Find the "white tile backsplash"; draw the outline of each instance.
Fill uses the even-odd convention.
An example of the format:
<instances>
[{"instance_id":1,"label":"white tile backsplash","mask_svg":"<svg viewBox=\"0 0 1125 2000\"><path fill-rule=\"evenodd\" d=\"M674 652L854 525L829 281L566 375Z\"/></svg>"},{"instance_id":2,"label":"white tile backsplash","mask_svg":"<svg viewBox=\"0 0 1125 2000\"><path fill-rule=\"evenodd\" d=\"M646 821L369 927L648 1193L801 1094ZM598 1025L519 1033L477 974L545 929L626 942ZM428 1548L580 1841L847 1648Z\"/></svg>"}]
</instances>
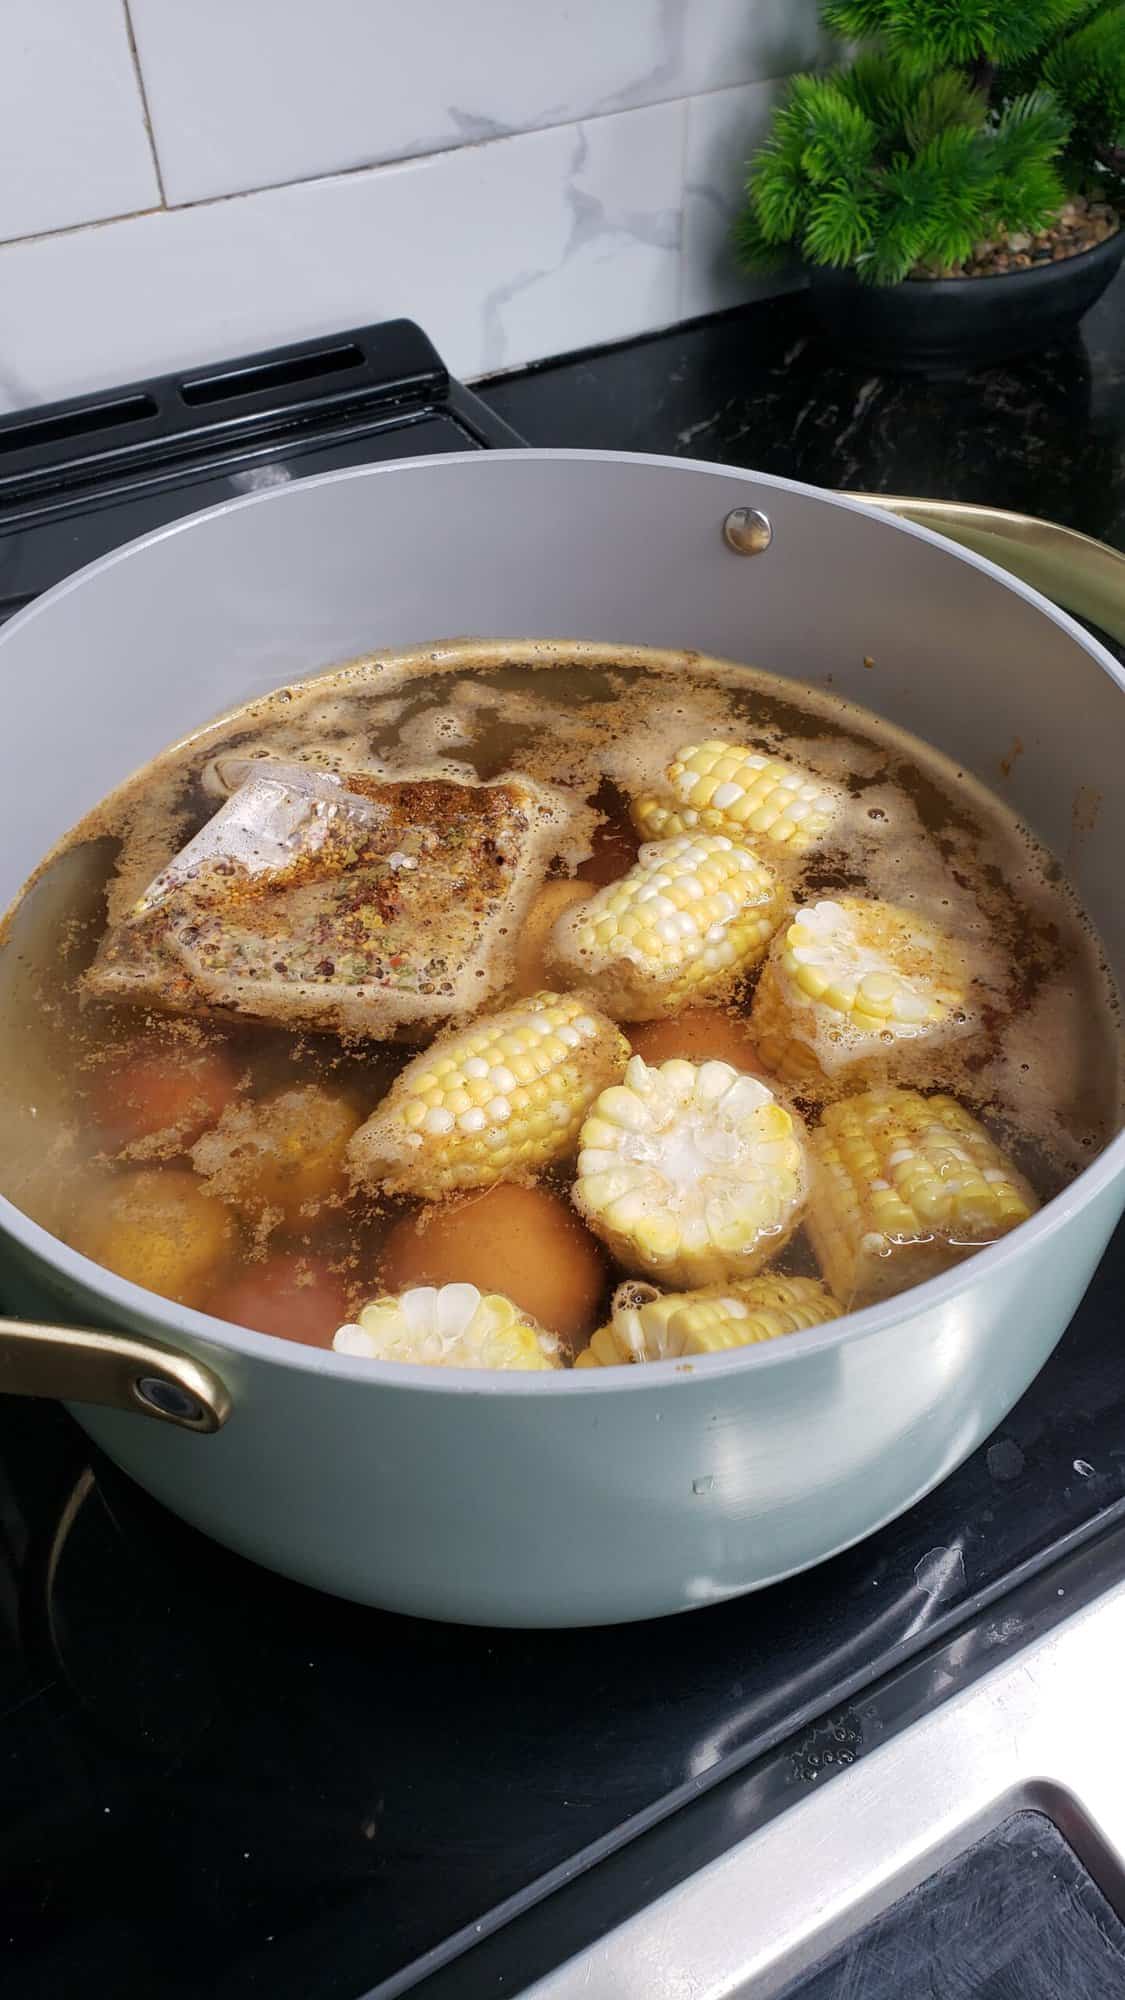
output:
<instances>
[{"instance_id":1,"label":"white tile backsplash","mask_svg":"<svg viewBox=\"0 0 1125 2000\"><path fill-rule=\"evenodd\" d=\"M0 9L0 240L21 237L153 207L161 198L146 126L141 92L130 49L123 0L3 0Z\"/></svg>"},{"instance_id":2,"label":"white tile backsplash","mask_svg":"<svg viewBox=\"0 0 1125 2000\"><path fill-rule=\"evenodd\" d=\"M618 338L675 320L678 309L680 198L685 110L674 102L394 166L67 233L0 250L5 289L0 396L8 407L57 397L393 315L419 319L456 373L471 376L569 347Z\"/></svg>"},{"instance_id":3,"label":"white tile backsplash","mask_svg":"<svg viewBox=\"0 0 1125 2000\"><path fill-rule=\"evenodd\" d=\"M177 203L438 151L679 94L682 0L670 8L654 0L574 0L560 6L517 0L472 0L471 8L435 0L319 0L315 9L256 0L130 0L168 199Z\"/></svg>"},{"instance_id":4,"label":"white tile backsplash","mask_svg":"<svg viewBox=\"0 0 1125 2000\"><path fill-rule=\"evenodd\" d=\"M469 377L651 329L737 301L764 286L737 273L727 246L746 155L760 135L778 76L824 57L815 0L440 0L85 0L0 0L0 407L21 406L396 314L419 318L456 372Z\"/></svg>"},{"instance_id":5,"label":"white tile backsplash","mask_svg":"<svg viewBox=\"0 0 1125 2000\"><path fill-rule=\"evenodd\" d=\"M734 305L779 288L773 274L749 276L740 270L732 251L731 234L740 205L747 158L765 136L770 113L781 86L775 82L760 82L714 91L688 100L684 179L680 316L685 319Z\"/></svg>"},{"instance_id":6,"label":"white tile backsplash","mask_svg":"<svg viewBox=\"0 0 1125 2000\"><path fill-rule=\"evenodd\" d=\"M687 0L683 8L683 89L689 95L747 82L774 79L802 69L813 68L823 61L830 42L819 25L816 5L807 0Z\"/></svg>"},{"instance_id":7,"label":"white tile backsplash","mask_svg":"<svg viewBox=\"0 0 1125 2000\"><path fill-rule=\"evenodd\" d=\"M799 0L508 0L346 0L318 0L316 7L250 0L130 0L168 200L177 203L423 154L781 73L813 58L816 10Z\"/></svg>"}]
</instances>

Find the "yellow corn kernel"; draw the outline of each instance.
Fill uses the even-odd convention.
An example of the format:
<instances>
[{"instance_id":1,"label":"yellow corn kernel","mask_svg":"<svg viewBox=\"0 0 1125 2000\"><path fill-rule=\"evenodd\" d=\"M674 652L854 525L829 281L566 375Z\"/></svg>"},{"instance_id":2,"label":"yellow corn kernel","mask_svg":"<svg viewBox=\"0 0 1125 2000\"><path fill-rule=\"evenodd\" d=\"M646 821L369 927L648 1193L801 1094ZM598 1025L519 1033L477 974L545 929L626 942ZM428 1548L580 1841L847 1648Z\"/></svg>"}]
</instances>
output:
<instances>
[{"instance_id":1,"label":"yellow corn kernel","mask_svg":"<svg viewBox=\"0 0 1125 2000\"><path fill-rule=\"evenodd\" d=\"M625 1284L614 1295L611 1321L592 1336L589 1346L576 1357L574 1366L604 1366L710 1354L766 1341L817 1325L839 1316L842 1309L820 1281L805 1277L789 1278L765 1274L745 1282L662 1295L649 1285Z\"/></svg>"},{"instance_id":2,"label":"yellow corn kernel","mask_svg":"<svg viewBox=\"0 0 1125 2000\"><path fill-rule=\"evenodd\" d=\"M419 1287L377 1298L363 1308L355 1321L336 1330L332 1345L337 1352L371 1359L437 1366L502 1370L547 1370L561 1367L559 1343L503 1295L483 1295L473 1285L452 1283L439 1288Z\"/></svg>"},{"instance_id":3,"label":"yellow corn kernel","mask_svg":"<svg viewBox=\"0 0 1125 2000\"><path fill-rule=\"evenodd\" d=\"M965 999L967 975L963 952L955 942L909 910L881 901L844 897L803 907L776 940L758 984L751 1011L751 1032L766 1071L814 1095L827 1095L917 1073L930 1056L935 1038L951 1033Z\"/></svg>"},{"instance_id":4,"label":"yellow corn kernel","mask_svg":"<svg viewBox=\"0 0 1125 2000\"><path fill-rule=\"evenodd\" d=\"M666 770L664 784L632 802L633 822L644 839L654 840L697 831L719 832L745 845L762 845L796 854L807 851L826 831L837 810L837 797L830 788L795 765L740 744L719 740L683 747Z\"/></svg>"},{"instance_id":5,"label":"yellow corn kernel","mask_svg":"<svg viewBox=\"0 0 1125 2000\"><path fill-rule=\"evenodd\" d=\"M574 1199L578 1210L628 1271L646 1272L670 1284L696 1286L750 1277L781 1249L801 1220L807 1174L801 1124L763 1081L715 1060L698 1065L673 1059L656 1068L633 1056L622 1084L601 1092L582 1127Z\"/></svg>"},{"instance_id":6,"label":"yellow corn kernel","mask_svg":"<svg viewBox=\"0 0 1125 2000\"><path fill-rule=\"evenodd\" d=\"M348 1160L356 1177L365 1183L431 1200L453 1189L477 1188L537 1170L570 1151L588 1106L600 1090L624 1070L629 1046L612 1022L596 1012L579 996L542 992L437 1041L405 1067L387 1096L351 1141Z\"/></svg>"},{"instance_id":7,"label":"yellow corn kernel","mask_svg":"<svg viewBox=\"0 0 1125 2000\"><path fill-rule=\"evenodd\" d=\"M975 1118L948 1095L927 1097L905 1089L873 1089L831 1104L810 1140L813 1174L807 1227L818 1262L831 1291L850 1308L888 1297L937 1274L1027 1219L1038 1205L1032 1189Z\"/></svg>"},{"instance_id":8,"label":"yellow corn kernel","mask_svg":"<svg viewBox=\"0 0 1125 2000\"><path fill-rule=\"evenodd\" d=\"M560 919L553 931L548 950L548 968L562 983L587 987L613 1017L626 1021L654 1019L676 1011L689 1000L718 997L762 957L783 915L782 891L774 873L748 849L721 835L699 834L646 844L630 872Z\"/></svg>"}]
</instances>

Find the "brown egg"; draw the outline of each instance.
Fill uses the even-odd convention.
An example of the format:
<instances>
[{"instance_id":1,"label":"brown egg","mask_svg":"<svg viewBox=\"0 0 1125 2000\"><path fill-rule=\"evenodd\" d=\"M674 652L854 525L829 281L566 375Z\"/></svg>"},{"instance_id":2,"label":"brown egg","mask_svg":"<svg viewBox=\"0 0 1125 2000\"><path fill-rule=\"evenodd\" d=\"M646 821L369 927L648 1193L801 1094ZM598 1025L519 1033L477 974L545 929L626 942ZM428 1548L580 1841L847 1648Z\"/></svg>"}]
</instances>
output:
<instances>
[{"instance_id":1,"label":"brown egg","mask_svg":"<svg viewBox=\"0 0 1125 2000\"><path fill-rule=\"evenodd\" d=\"M237 1242L237 1229L227 1209L205 1191L197 1177L185 1168L145 1169L115 1175L89 1197L81 1217L69 1234L72 1247L117 1274L167 1298L194 1305L230 1262Z\"/></svg>"},{"instance_id":2,"label":"brown egg","mask_svg":"<svg viewBox=\"0 0 1125 2000\"><path fill-rule=\"evenodd\" d=\"M543 1189L512 1183L498 1185L485 1192L427 1206L415 1215L405 1217L391 1230L383 1249L379 1276L383 1288L392 1293L423 1284L471 1283L484 1293L503 1293L546 1328L570 1343L583 1338L596 1326L608 1271L600 1247L565 1200Z\"/></svg>"},{"instance_id":3,"label":"brown egg","mask_svg":"<svg viewBox=\"0 0 1125 2000\"><path fill-rule=\"evenodd\" d=\"M516 977L513 992L515 997L528 996L550 985L544 962L547 943L556 922L569 909L589 899L595 892L593 883L576 880L558 880L546 882L529 909L523 924L516 952Z\"/></svg>"},{"instance_id":4,"label":"brown egg","mask_svg":"<svg viewBox=\"0 0 1125 2000\"><path fill-rule=\"evenodd\" d=\"M738 1069L762 1073L747 1022L721 1009L686 1008L671 1018L629 1026L627 1033L633 1052L649 1063L656 1064L675 1058L698 1063L708 1060L723 1061Z\"/></svg>"},{"instance_id":5,"label":"brown egg","mask_svg":"<svg viewBox=\"0 0 1125 2000\"><path fill-rule=\"evenodd\" d=\"M214 1130L204 1135L192 1149L193 1164L215 1193L252 1218L273 1210L291 1224L312 1213L320 1203L340 1197L347 1189L345 1158L348 1142L362 1120L350 1098L314 1082L279 1092L260 1102L246 1102L230 1105Z\"/></svg>"}]
</instances>

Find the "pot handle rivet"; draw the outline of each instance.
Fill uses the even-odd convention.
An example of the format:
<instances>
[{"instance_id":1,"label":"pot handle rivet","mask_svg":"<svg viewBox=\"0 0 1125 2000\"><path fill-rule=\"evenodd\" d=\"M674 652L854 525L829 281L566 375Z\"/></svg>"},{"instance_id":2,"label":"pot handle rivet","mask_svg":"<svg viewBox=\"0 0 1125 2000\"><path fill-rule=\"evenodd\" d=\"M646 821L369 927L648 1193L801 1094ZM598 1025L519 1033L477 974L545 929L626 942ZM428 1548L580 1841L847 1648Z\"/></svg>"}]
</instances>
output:
<instances>
[{"instance_id":1,"label":"pot handle rivet","mask_svg":"<svg viewBox=\"0 0 1125 2000\"><path fill-rule=\"evenodd\" d=\"M154 1413L171 1420L187 1428L203 1430L213 1428L208 1421L208 1414L201 1400L177 1382L159 1376L146 1375L136 1378L135 1391L138 1401Z\"/></svg>"},{"instance_id":2,"label":"pot handle rivet","mask_svg":"<svg viewBox=\"0 0 1125 2000\"><path fill-rule=\"evenodd\" d=\"M748 507L741 507L730 510L723 522L723 539L732 551L743 556L751 556L763 553L771 544L773 531L769 518L760 510Z\"/></svg>"}]
</instances>

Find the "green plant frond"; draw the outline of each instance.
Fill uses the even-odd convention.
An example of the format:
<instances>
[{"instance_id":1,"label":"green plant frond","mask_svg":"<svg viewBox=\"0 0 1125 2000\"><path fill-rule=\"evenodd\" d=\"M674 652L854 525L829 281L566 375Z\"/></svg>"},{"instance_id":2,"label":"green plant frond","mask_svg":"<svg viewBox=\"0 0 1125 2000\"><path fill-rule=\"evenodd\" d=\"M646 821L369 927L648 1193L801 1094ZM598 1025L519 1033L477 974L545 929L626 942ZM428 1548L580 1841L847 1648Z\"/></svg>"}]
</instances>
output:
<instances>
[{"instance_id":1,"label":"green plant frond","mask_svg":"<svg viewBox=\"0 0 1125 2000\"><path fill-rule=\"evenodd\" d=\"M871 48L860 51L849 68L836 78L838 88L883 134L901 128L913 104L915 93L898 65L882 50Z\"/></svg>"},{"instance_id":2,"label":"green plant frond","mask_svg":"<svg viewBox=\"0 0 1125 2000\"><path fill-rule=\"evenodd\" d=\"M731 240L736 260L743 269L749 271L767 271L777 267L783 260L788 237L780 240L765 235L755 204L750 200L739 215L733 225Z\"/></svg>"},{"instance_id":3,"label":"green plant frond","mask_svg":"<svg viewBox=\"0 0 1125 2000\"><path fill-rule=\"evenodd\" d=\"M793 78L782 103L774 112L767 141L750 160L748 180L749 206L754 213L746 244L759 240L779 248L799 235L814 188L839 182L856 185L870 169L878 147L878 134L862 112L839 87L838 79L801 75Z\"/></svg>"},{"instance_id":4,"label":"green plant frond","mask_svg":"<svg viewBox=\"0 0 1125 2000\"><path fill-rule=\"evenodd\" d=\"M980 130L988 116L988 103L983 93L971 87L965 76L958 70L942 70L930 77L912 94L913 102L903 121L905 135L912 151L918 152L942 131L964 126L971 130Z\"/></svg>"},{"instance_id":5,"label":"green plant frond","mask_svg":"<svg viewBox=\"0 0 1125 2000\"><path fill-rule=\"evenodd\" d=\"M1074 18L1053 32L1026 54L1016 57L1009 55L1003 57L996 63L996 92L998 101L1026 94L1051 82L1046 70L1060 44L1069 39L1072 32L1095 16L1119 5L1121 0L1081 0Z\"/></svg>"},{"instance_id":6,"label":"green plant frond","mask_svg":"<svg viewBox=\"0 0 1125 2000\"><path fill-rule=\"evenodd\" d=\"M873 239L878 213L878 201L874 184L869 184L859 189L838 185L817 189L809 202L801 242L805 254L815 263L843 267L856 263L868 249Z\"/></svg>"},{"instance_id":7,"label":"green plant frond","mask_svg":"<svg viewBox=\"0 0 1125 2000\"><path fill-rule=\"evenodd\" d=\"M1063 176L1056 167L1044 160L1025 164L1018 181L1002 183L996 199L1000 218L998 228L1006 233L1019 230L1035 234L1049 224L1066 198L1067 188Z\"/></svg>"},{"instance_id":8,"label":"green plant frond","mask_svg":"<svg viewBox=\"0 0 1125 2000\"><path fill-rule=\"evenodd\" d=\"M922 260L926 252L938 191L930 174L919 170L917 161L907 155L899 155L891 162L881 185L879 226L870 251L859 267L859 274L865 282L885 285L899 282Z\"/></svg>"},{"instance_id":9,"label":"green plant frond","mask_svg":"<svg viewBox=\"0 0 1125 2000\"><path fill-rule=\"evenodd\" d=\"M935 135L917 155L914 164L917 176L932 187L924 260L942 269L965 262L971 254L974 242L982 236L995 186L989 140L965 128L956 128Z\"/></svg>"},{"instance_id":10,"label":"green plant frond","mask_svg":"<svg viewBox=\"0 0 1125 2000\"><path fill-rule=\"evenodd\" d=\"M825 25L846 40L882 39L905 68L916 77L940 68L969 65L983 59L1002 65L1019 63L1086 18L1097 0L831 0L820 9Z\"/></svg>"},{"instance_id":11,"label":"green plant frond","mask_svg":"<svg viewBox=\"0 0 1125 2000\"><path fill-rule=\"evenodd\" d=\"M772 165L795 177L801 174L801 162L806 136L806 120L797 107L789 103L784 103L774 111L767 139L752 157L748 167L750 182L767 165Z\"/></svg>"},{"instance_id":12,"label":"green plant frond","mask_svg":"<svg viewBox=\"0 0 1125 2000\"><path fill-rule=\"evenodd\" d=\"M823 0L819 10L823 25L832 33L844 40L861 41L876 37L883 28L886 10L885 0Z\"/></svg>"},{"instance_id":13,"label":"green plant frond","mask_svg":"<svg viewBox=\"0 0 1125 2000\"><path fill-rule=\"evenodd\" d=\"M1125 4L1104 5L1086 23L1060 41L1047 56L1043 65L1043 80L1086 132L1114 142L1125 123Z\"/></svg>"},{"instance_id":14,"label":"green plant frond","mask_svg":"<svg viewBox=\"0 0 1125 2000\"><path fill-rule=\"evenodd\" d=\"M753 221L748 223L744 248L749 255L750 233L764 244L782 246L795 235L802 215L808 185L802 162L807 138L809 101L819 81L799 74L791 80L784 99L774 110L767 139L748 161L747 184L748 210L753 209Z\"/></svg>"},{"instance_id":15,"label":"green plant frond","mask_svg":"<svg viewBox=\"0 0 1125 2000\"><path fill-rule=\"evenodd\" d=\"M1015 0L1007 10L993 0L938 0L885 0L882 32L893 54L914 69L967 65L993 48L997 11L1016 12L1025 0Z\"/></svg>"},{"instance_id":16,"label":"green plant frond","mask_svg":"<svg viewBox=\"0 0 1125 2000\"><path fill-rule=\"evenodd\" d=\"M841 80L839 74L833 72L824 75L813 72L800 72L790 77L787 84L786 107L795 115L806 118L815 114L818 103L826 93L834 95L839 91Z\"/></svg>"},{"instance_id":17,"label":"green plant frond","mask_svg":"<svg viewBox=\"0 0 1125 2000\"><path fill-rule=\"evenodd\" d=\"M1089 14L1092 0L1012 0L996 0L994 7L996 22L992 42L985 47L999 65L1020 63L1035 55Z\"/></svg>"},{"instance_id":18,"label":"green plant frond","mask_svg":"<svg viewBox=\"0 0 1125 2000\"><path fill-rule=\"evenodd\" d=\"M871 164L878 147L878 132L863 111L837 90L824 90L809 112L801 164L815 186L841 179L856 180Z\"/></svg>"},{"instance_id":19,"label":"green plant frond","mask_svg":"<svg viewBox=\"0 0 1125 2000\"><path fill-rule=\"evenodd\" d=\"M766 153L759 154L746 211L753 214L755 227L763 240L778 247L790 241L797 231L806 203L806 188L801 178L793 176L783 162Z\"/></svg>"},{"instance_id":20,"label":"green plant frond","mask_svg":"<svg viewBox=\"0 0 1125 2000\"><path fill-rule=\"evenodd\" d=\"M994 129L987 136L994 193L989 228L1000 232L1037 231L1045 226L1066 198L1066 186L1056 163L1069 137L1070 121L1050 92L1040 91L1013 101L1004 109Z\"/></svg>"},{"instance_id":21,"label":"green plant frond","mask_svg":"<svg viewBox=\"0 0 1125 2000\"><path fill-rule=\"evenodd\" d=\"M1054 159L1062 152L1070 135L1071 119L1050 90L1040 90L1010 101L1004 108L991 138L997 170L1006 173L1017 173L1026 162Z\"/></svg>"}]
</instances>

